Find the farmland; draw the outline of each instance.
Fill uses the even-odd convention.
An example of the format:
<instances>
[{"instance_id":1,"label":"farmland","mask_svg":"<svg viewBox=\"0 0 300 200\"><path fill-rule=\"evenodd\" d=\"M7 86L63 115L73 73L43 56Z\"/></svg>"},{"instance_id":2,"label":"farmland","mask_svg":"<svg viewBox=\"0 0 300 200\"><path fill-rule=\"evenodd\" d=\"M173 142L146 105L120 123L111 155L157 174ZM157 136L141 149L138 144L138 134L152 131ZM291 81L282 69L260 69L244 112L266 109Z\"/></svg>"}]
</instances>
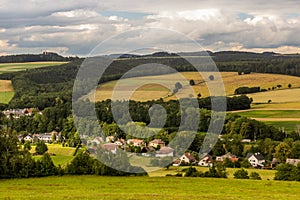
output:
<instances>
[{"instance_id":1,"label":"farmland","mask_svg":"<svg viewBox=\"0 0 300 200\"><path fill-rule=\"evenodd\" d=\"M29 179L20 179L4 180L0 181L0 198L3 199L83 199L250 199L254 198L265 199L299 199L300 183L296 182L269 181L265 180L260 181L248 180L224 179L198 178L153 177L110 177L88 176L66 176L62 177L52 177Z\"/></svg>"},{"instance_id":2,"label":"farmland","mask_svg":"<svg viewBox=\"0 0 300 200\"><path fill-rule=\"evenodd\" d=\"M27 69L42 68L40 67L55 66L60 65L68 62L27 62L25 63L0 63L0 74L3 73L11 72L22 71Z\"/></svg>"},{"instance_id":3,"label":"farmland","mask_svg":"<svg viewBox=\"0 0 300 200\"><path fill-rule=\"evenodd\" d=\"M154 76L149 76L125 79L119 80L117 84L122 85L114 93L121 92L128 93L130 87L138 83L144 83L145 85L134 92L131 99L144 101L146 100L162 98L166 97L165 100L176 99L176 97L171 95L172 93L171 88L167 89L166 86L173 86L174 82L180 82L183 87L179 90L178 95L183 95L181 94L196 96L199 92L203 98L210 95L206 84L209 84L212 88L219 89L216 84L218 79L213 80L207 80L208 75L214 75L217 77L213 72L203 72L202 76L196 72L182 72L181 75L177 73L173 74ZM236 88L244 86L251 87L259 86L262 89L267 89L281 85L281 90L277 90L248 95L254 99L254 103L261 102L265 103L270 99L274 102L287 102L286 95L292 96L287 100L290 102L300 101L300 89L287 89L289 83L294 88L300 87L300 78L298 77L284 75L255 73L243 75L238 75L237 72L220 72L225 87L226 95L233 95ZM105 100L111 98L115 86L118 81L112 81L100 85L97 90L95 98L95 101ZM192 87L194 94L191 93L189 89L189 80L194 80L196 84ZM164 85L152 84L153 82L160 83ZM170 95L170 97L166 96Z\"/></svg>"}]
</instances>

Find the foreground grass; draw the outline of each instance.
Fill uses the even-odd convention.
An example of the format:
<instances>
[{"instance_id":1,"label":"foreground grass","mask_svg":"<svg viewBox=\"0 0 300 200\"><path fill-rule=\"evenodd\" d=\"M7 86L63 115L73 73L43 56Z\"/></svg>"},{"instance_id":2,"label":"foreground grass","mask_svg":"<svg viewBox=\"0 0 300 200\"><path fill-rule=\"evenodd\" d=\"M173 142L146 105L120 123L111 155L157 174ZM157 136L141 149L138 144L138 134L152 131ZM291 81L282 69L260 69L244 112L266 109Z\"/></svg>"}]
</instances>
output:
<instances>
[{"instance_id":1,"label":"foreground grass","mask_svg":"<svg viewBox=\"0 0 300 200\"><path fill-rule=\"evenodd\" d=\"M52 177L28 179L0 180L0 199L56 199L146 199L170 199L174 200L189 199L300 199L300 182L268 181L241 180L231 179L223 179L172 177L110 177L88 176L64 176L62 177Z\"/></svg>"}]
</instances>

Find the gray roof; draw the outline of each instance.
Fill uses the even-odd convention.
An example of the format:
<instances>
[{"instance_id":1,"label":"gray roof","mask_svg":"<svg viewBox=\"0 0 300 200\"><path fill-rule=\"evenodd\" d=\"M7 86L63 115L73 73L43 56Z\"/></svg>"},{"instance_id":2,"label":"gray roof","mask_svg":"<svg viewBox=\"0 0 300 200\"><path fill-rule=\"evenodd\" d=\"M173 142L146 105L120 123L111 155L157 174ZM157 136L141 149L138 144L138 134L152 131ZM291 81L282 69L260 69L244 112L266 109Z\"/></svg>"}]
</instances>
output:
<instances>
[{"instance_id":1,"label":"gray roof","mask_svg":"<svg viewBox=\"0 0 300 200\"><path fill-rule=\"evenodd\" d=\"M255 152L257 153L248 153L246 157L247 159L251 157L252 155L258 160L265 160L264 156L259 152Z\"/></svg>"}]
</instances>

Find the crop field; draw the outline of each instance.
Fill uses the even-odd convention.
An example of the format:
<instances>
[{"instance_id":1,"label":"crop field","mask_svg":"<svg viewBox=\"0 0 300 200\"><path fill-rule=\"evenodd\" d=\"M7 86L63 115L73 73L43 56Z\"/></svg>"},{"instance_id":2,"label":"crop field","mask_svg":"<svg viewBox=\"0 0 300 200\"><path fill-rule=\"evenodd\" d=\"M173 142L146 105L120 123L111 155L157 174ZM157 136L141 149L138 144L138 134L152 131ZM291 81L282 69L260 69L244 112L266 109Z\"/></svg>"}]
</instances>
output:
<instances>
[{"instance_id":1,"label":"crop field","mask_svg":"<svg viewBox=\"0 0 300 200\"><path fill-rule=\"evenodd\" d=\"M198 95L200 93L203 98L212 95L220 95L220 88L218 84L218 78L216 73L212 72L203 72L201 75L196 72L183 72L179 73L155 76L149 76L124 79L117 81L113 81L102 84L98 87L95 97L95 101L99 101L112 98L113 90L115 97L117 93L120 100L130 91L134 91L137 89L135 93L133 92L131 99L143 101L153 99L164 98L166 100L178 98L171 93L174 88L174 83L180 82L183 86L176 95L181 96L190 97ZM300 101L300 89L294 89L300 87L300 78L292 76L285 75L271 74L255 73L244 75L238 75L237 72L220 72L225 87L226 95L233 95L236 88L244 86L251 87L259 86L262 89L269 89L278 85L282 85L281 89L276 89L272 91L258 93L253 95L254 102L259 102L266 103L270 99L274 102L291 102ZM194 80L195 84L190 91L189 80ZM134 88L135 84L144 84L144 87ZM208 77L211 75L215 75L215 79L211 81ZM293 89L288 89L288 84L291 84ZM121 87L114 88L117 83ZM212 89L209 91L207 85ZM287 98L286 94L292 97Z\"/></svg>"},{"instance_id":2,"label":"crop field","mask_svg":"<svg viewBox=\"0 0 300 200\"><path fill-rule=\"evenodd\" d=\"M28 69L39 68L49 66L54 66L63 64L68 62L29 62L25 63L0 63L0 74L2 73L11 72L22 71Z\"/></svg>"},{"instance_id":3,"label":"crop field","mask_svg":"<svg viewBox=\"0 0 300 200\"><path fill-rule=\"evenodd\" d=\"M300 182L295 182L273 181L263 180L259 181L251 180L222 179L200 178L170 177L111 177L89 176L64 176L62 177L52 177L38 178L22 179L0 180L0 199L34 199L38 200L43 199L53 199L57 200L64 199L139 199L169 199L173 200L190 199L221 199L225 200L234 199L300 199Z\"/></svg>"},{"instance_id":4,"label":"crop field","mask_svg":"<svg viewBox=\"0 0 300 200\"><path fill-rule=\"evenodd\" d=\"M253 99L253 103L266 103L270 100L274 103L285 103L289 102L291 103L296 102L300 103L300 88L296 88L294 89L283 89L271 91L261 92L257 93L249 94L247 96L252 98Z\"/></svg>"}]
</instances>

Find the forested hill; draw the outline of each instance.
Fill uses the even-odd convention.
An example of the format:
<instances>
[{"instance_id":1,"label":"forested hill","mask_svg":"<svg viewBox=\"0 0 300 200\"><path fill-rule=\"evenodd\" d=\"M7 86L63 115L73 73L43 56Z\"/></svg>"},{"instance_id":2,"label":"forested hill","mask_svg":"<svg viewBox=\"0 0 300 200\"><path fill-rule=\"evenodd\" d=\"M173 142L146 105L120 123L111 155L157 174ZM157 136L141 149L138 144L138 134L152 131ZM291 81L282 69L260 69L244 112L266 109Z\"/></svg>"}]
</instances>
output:
<instances>
[{"instance_id":1,"label":"forested hill","mask_svg":"<svg viewBox=\"0 0 300 200\"><path fill-rule=\"evenodd\" d=\"M54 105L57 98L69 102L71 99L73 84L78 70L82 63L82 59L72 58L71 62L60 66L40 68L20 72L0 74L0 79L7 79L11 80L15 91L15 96L9 104L10 108L37 107L41 109ZM296 54L294 55L283 55L272 53L263 53L231 52L218 52L216 53L208 52L215 61L219 71L238 71L250 73L252 72L265 73L284 74L300 76L300 56ZM134 67L144 64L153 63L157 63L169 66L178 71L195 71L194 67L184 59L173 54L162 52L157 52L153 56L130 58L121 58L114 61L105 72L99 82L101 83L118 79L125 73ZM151 66L151 71L152 75L167 73L155 68L155 66ZM203 52L188 53L191 57L196 56L204 56ZM49 55L43 55L59 59L66 59L54 53ZM202 71L209 71L212 69L210 65L205 65ZM143 72L135 74L131 76L142 76ZM29 57L24 56L23 60L29 61ZM22 62L16 60L14 62Z\"/></svg>"},{"instance_id":2,"label":"forested hill","mask_svg":"<svg viewBox=\"0 0 300 200\"><path fill-rule=\"evenodd\" d=\"M73 57L64 57L56 53L50 52L44 52L41 54L24 54L16 55L0 56L0 63L16 63L29 62L54 61L70 61L74 59Z\"/></svg>"}]
</instances>

